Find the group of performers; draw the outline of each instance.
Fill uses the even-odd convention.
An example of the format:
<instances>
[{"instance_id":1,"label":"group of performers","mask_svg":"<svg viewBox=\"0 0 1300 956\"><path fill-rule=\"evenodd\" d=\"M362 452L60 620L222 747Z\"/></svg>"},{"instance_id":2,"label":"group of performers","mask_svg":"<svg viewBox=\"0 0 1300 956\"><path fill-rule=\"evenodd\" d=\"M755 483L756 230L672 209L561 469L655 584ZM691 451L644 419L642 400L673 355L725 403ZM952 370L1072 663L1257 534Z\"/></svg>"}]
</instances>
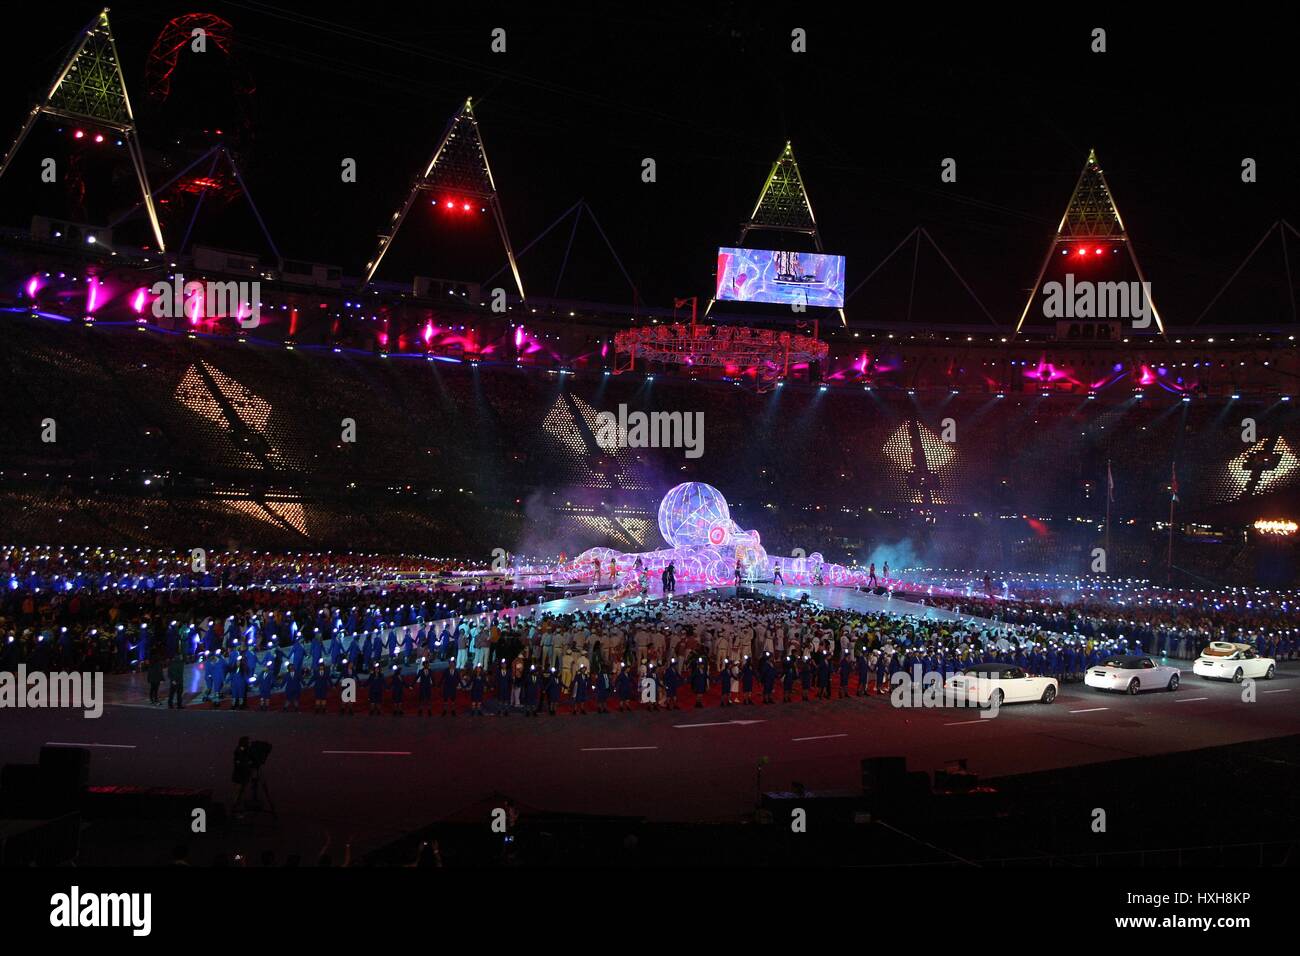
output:
<instances>
[{"instance_id":1,"label":"group of performers","mask_svg":"<svg viewBox=\"0 0 1300 956\"><path fill-rule=\"evenodd\" d=\"M611 557L608 562L608 569L607 573L602 570L603 564L599 557L591 558L591 564L595 588L600 588L602 581L608 581L609 585L615 588L615 597L638 596L644 599L649 597L650 591L649 572L642 558L637 556L633 565L629 581L622 589L618 588L619 571L616 560ZM676 578L675 563L670 561L661 574L661 583L665 597L674 594L676 589Z\"/></svg>"}]
</instances>

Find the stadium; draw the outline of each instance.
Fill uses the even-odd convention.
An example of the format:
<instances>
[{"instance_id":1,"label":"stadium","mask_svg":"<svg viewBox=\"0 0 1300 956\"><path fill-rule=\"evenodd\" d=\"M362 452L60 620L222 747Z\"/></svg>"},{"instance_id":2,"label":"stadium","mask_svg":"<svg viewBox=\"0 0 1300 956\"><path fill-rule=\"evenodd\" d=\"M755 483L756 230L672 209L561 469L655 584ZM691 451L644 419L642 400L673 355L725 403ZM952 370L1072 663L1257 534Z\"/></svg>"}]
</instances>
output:
<instances>
[{"instance_id":1,"label":"stadium","mask_svg":"<svg viewBox=\"0 0 1300 956\"><path fill-rule=\"evenodd\" d=\"M2 101L14 136L0 164L0 325L7 411L0 419L0 702L4 865L150 866L302 860L361 866L860 864L909 868L1295 865L1295 681L1300 417L1297 413L1295 185L1267 177L1236 206L1222 197L1255 174L1237 158L1195 200L1210 241L1187 239L1191 214L1156 186L1157 155L1080 120L1041 157L963 149L926 156L924 187L863 174L815 121L750 118L732 146L626 143L661 114L507 58L551 33L538 24L484 36L475 66L418 50L396 30L237 3L199 14L146 6L49 18L35 53L6 67L25 94ZM704 31L737 62L776 56L791 33L762 19L740 34ZM288 101L314 81L335 92L340 124L309 151L286 145L320 129ZM96 723L52 690L69 673L101 682ZM1248 779L1257 811L1207 835L1197 817L1241 797ZM430 65L436 79L418 90L381 53ZM572 95L585 118L533 112ZM356 56L349 94L326 60ZM1268 142L1276 166L1294 160L1294 139ZM1209 173L1178 172L1179 201Z\"/></svg>"}]
</instances>

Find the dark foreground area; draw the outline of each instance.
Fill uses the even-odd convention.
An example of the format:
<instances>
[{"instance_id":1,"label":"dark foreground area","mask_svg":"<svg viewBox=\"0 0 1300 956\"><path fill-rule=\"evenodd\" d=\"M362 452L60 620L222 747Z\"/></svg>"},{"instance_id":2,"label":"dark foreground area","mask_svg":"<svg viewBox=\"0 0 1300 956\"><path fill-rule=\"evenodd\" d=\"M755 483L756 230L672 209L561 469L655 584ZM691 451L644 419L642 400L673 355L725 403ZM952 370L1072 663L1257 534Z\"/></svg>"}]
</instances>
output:
<instances>
[{"instance_id":1,"label":"dark foreground area","mask_svg":"<svg viewBox=\"0 0 1300 956\"><path fill-rule=\"evenodd\" d=\"M903 757L874 757L855 762L859 786L769 791L754 767L755 808L728 822L681 822L633 814L568 812L521 803L506 793L492 793L380 842L366 824L403 805L390 819L408 818L419 797L413 789L375 788L372 799L343 811L356 817L357 829L330 827L274 804L269 784L255 807L235 812L208 789L93 787L71 795L56 781L76 778L76 750L47 749L43 785L17 765L5 768L4 865L165 866L180 862L201 866L590 866L723 867L754 865L882 867L1294 867L1300 828L1294 797L1300 780L1300 735L1181 752L1134 757L985 779L955 763L934 773L912 769ZM38 793L55 815L39 820L26 798ZM205 832L194 833L195 810L202 810Z\"/></svg>"}]
</instances>

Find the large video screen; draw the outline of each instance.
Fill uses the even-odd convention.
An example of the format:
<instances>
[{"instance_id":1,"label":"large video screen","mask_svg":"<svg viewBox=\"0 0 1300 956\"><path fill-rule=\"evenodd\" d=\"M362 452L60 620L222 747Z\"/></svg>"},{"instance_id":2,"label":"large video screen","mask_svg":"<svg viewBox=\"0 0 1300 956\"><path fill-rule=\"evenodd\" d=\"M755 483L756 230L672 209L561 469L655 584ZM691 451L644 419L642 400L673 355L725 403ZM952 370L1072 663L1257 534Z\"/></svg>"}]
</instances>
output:
<instances>
[{"instance_id":1,"label":"large video screen","mask_svg":"<svg viewBox=\"0 0 1300 956\"><path fill-rule=\"evenodd\" d=\"M838 308L844 305L844 256L815 253L721 247L718 254L716 299L724 301L756 302Z\"/></svg>"}]
</instances>

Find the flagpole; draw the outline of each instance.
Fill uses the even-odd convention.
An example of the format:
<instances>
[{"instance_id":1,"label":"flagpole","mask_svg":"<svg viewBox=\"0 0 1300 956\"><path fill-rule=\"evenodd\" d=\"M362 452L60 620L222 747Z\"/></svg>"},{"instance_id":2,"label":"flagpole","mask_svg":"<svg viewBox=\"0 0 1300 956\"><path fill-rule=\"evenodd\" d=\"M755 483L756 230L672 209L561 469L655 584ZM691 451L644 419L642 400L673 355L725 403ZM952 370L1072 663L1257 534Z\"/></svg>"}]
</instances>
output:
<instances>
[{"instance_id":1,"label":"flagpole","mask_svg":"<svg viewBox=\"0 0 1300 956\"><path fill-rule=\"evenodd\" d=\"M1170 505L1167 553L1167 583L1172 585L1172 555L1173 533L1174 509L1174 500L1171 495Z\"/></svg>"},{"instance_id":2,"label":"flagpole","mask_svg":"<svg viewBox=\"0 0 1300 956\"><path fill-rule=\"evenodd\" d=\"M1108 458L1107 467L1106 514L1105 521L1105 551L1108 570L1111 566L1110 563L1112 559L1110 543L1110 530L1111 502L1113 494L1113 485L1110 460Z\"/></svg>"},{"instance_id":3,"label":"flagpole","mask_svg":"<svg viewBox=\"0 0 1300 956\"><path fill-rule=\"evenodd\" d=\"M1167 552L1167 583L1172 585L1172 552L1174 517L1174 505L1177 500L1177 489L1176 468L1171 462L1171 489Z\"/></svg>"}]
</instances>

